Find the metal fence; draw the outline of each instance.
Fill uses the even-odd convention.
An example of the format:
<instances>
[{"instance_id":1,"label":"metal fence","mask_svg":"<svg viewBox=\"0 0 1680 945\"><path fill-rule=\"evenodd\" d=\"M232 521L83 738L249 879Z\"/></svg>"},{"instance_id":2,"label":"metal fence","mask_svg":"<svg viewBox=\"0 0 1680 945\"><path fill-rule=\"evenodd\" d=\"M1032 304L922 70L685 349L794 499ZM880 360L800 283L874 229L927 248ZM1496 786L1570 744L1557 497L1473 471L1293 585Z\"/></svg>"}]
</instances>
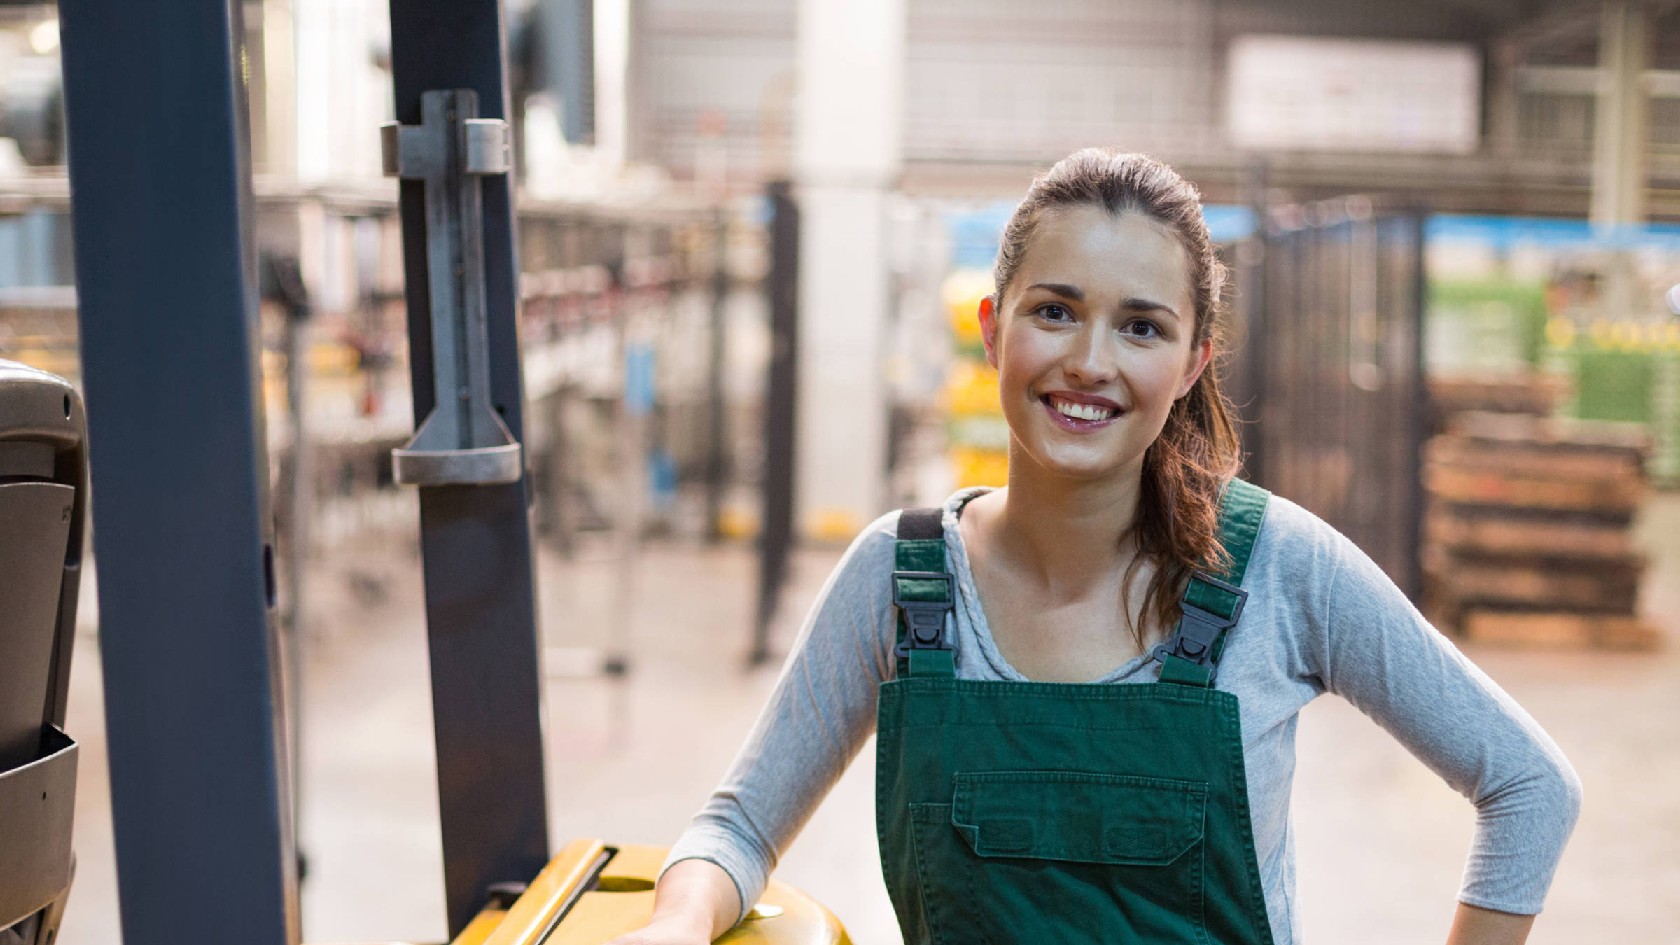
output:
<instances>
[{"instance_id":1,"label":"metal fence","mask_svg":"<svg viewBox=\"0 0 1680 945\"><path fill-rule=\"evenodd\" d=\"M1251 386L1245 413L1250 476L1267 488L1308 508L1353 540L1410 596L1420 593L1419 533L1422 504L1421 451L1427 424L1422 352L1424 288L1423 213L1378 209L1365 197L1352 197L1271 211L1264 231L1258 285L1251 283L1243 373Z\"/></svg>"}]
</instances>

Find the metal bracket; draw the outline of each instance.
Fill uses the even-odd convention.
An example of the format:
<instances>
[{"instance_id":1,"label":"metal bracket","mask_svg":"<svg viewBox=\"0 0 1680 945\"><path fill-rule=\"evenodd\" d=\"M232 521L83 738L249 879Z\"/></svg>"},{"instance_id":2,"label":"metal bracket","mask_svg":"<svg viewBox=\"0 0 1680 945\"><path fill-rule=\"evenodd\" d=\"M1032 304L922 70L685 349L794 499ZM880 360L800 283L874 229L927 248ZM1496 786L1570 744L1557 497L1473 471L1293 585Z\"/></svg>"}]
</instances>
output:
<instances>
[{"instance_id":1,"label":"metal bracket","mask_svg":"<svg viewBox=\"0 0 1680 945\"><path fill-rule=\"evenodd\" d=\"M893 602L905 615L908 631L895 650L897 656L904 658L910 649L952 649L946 630L947 616L954 610L954 581L948 572L893 571ZM947 592L943 601L923 601L906 599L900 595L898 582L900 578L923 580L944 580Z\"/></svg>"},{"instance_id":2,"label":"metal bracket","mask_svg":"<svg viewBox=\"0 0 1680 945\"><path fill-rule=\"evenodd\" d=\"M1151 655L1155 661L1164 662L1167 656L1176 656L1199 665L1209 665L1212 659L1212 649L1222 632L1234 627L1239 620L1248 596L1247 592L1239 587L1202 572L1194 572L1192 580L1204 582L1233 595L1237 601L1229 618L1211 612L1185 601L1181 602L1182 618L1174 633L1163 643L1153 648Z\"/></svg>"},{"instance_id":3,"label":"metal bracket","mask_svg":"<svg viewBox=\"0 0 1680 945\"><path fill-rule=\"evenodd\" d=\"M381 128L384 174L424 182L430 312L435 405L408 443L393 451L393 476L397 483L422 486L517 483L523 474L522 449L491 404L482 233L482 192L476 177L509 173L511 166L511 136L505 120L477 118L477 94L470 89L423 92L421 125L386 124Z\"/></svg>"}]
</instances>

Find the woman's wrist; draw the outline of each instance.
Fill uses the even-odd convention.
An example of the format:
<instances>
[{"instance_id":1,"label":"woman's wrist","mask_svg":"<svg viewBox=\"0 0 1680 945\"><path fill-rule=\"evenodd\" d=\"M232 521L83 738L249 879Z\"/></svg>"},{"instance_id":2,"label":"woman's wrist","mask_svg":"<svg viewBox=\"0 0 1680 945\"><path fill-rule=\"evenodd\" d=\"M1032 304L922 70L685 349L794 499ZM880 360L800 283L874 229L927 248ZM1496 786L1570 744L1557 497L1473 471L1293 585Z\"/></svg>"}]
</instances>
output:
<instances>
[{"instance_id":1,"label":"woman's wrist","mask_svg":"<svg viewBox=\"0 0 1680 945\"><path fill-rule=\"evenodd\" d=\"M703 859L686 859L671 865L659 879L651 924L671 931L694 936L708 942L733 926L739 917L740 907L739 896L732 878L719 865Z\"/></svg>"},{"instance_id":2,"label":"woman's wrist","mask_svg":"<svg viewBox=\"0 0 1680 945\"><path fill-rule=\"evenodd\" d=\"M711 943L715 937L710 917L691 910L687 911L674 910L664 915L656 913L643 932L662 941L700 942Z\"/></svg>"}]
</instances>

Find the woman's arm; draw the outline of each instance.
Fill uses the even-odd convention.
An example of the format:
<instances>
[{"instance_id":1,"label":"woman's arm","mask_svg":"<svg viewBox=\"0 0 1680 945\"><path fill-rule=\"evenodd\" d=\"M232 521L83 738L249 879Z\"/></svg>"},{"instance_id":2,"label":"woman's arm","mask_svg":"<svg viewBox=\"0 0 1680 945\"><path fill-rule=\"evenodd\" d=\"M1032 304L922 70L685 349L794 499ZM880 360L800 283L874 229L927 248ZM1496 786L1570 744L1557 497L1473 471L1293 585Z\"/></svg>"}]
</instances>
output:
<instances>
[{"instance_id":1,"label":"woman's arm","mask_svg":"<svg viewBox=\"0 0 1680 945\"><path fill-rule=\"evenodd\" d=\"M1448 936L1447 945L1523 945L1526 941L1535 919L1533 915L1518 915L1488 910L1460 903L1457 908L1453 924Z\"/></svg>"},{"instance_id":2,"label":"woman's arm","mask_svg":"<svg viewBox=\"0 0 1680 945\"><path fill-rule=\"evenodd\" d=\"M1535 719L1423 618L1380 569L1352 543L1337 535L1335 572L1327 585L1312 659L1326 687L1357 706L1476 807L1475 833L1458 898L1462 904L1452 942L1521 942L1521 925L1541 910L1555 870L1580 811L1581 785L1574 768Z\"/></svg>"},{"instance_id":3,"label":"woman's arm","mask_svg":"<svg viewBox=\"0 0 1680 945\"><path fill-rule=\"evenodd\" d=\"M774 865L873 730L878 687L891 673L895 616L890 599L896 513L877 520L852 544L819 594L765 707L722 781L672 849L657 888L655 923L637 935L667 937L628 937L613 945L659 945L706 941L730 927L756 902Z\"/></svg>"}]
</instances>

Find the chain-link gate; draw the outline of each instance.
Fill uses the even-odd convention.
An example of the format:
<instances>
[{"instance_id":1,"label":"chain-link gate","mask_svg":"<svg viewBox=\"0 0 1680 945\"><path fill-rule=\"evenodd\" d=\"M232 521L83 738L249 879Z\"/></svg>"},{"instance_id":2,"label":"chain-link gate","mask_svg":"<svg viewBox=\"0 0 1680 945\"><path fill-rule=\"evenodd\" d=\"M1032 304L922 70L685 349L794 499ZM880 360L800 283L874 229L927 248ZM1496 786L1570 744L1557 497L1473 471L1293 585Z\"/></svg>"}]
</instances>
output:
<instances>
[{"instance_id":1,"label":"chain-link gate","mask_svg":"<svg viewBox=\"0 0 1680 945\"><path fill-rule=\"evenodd\" d=\"M1308 508L1356 542L1414 600L1421 589L1419 542L1422 506L1421 449L1427 430L1422 338L1424 293L1423 214L1412 210L1384 210L1362 196L1272 210L1265 222L1261 258L1247 281L1246 336L1237 370L1246 397L1244 438L1250 476L1265 487Z\"/></svg>"}]
</instances>

